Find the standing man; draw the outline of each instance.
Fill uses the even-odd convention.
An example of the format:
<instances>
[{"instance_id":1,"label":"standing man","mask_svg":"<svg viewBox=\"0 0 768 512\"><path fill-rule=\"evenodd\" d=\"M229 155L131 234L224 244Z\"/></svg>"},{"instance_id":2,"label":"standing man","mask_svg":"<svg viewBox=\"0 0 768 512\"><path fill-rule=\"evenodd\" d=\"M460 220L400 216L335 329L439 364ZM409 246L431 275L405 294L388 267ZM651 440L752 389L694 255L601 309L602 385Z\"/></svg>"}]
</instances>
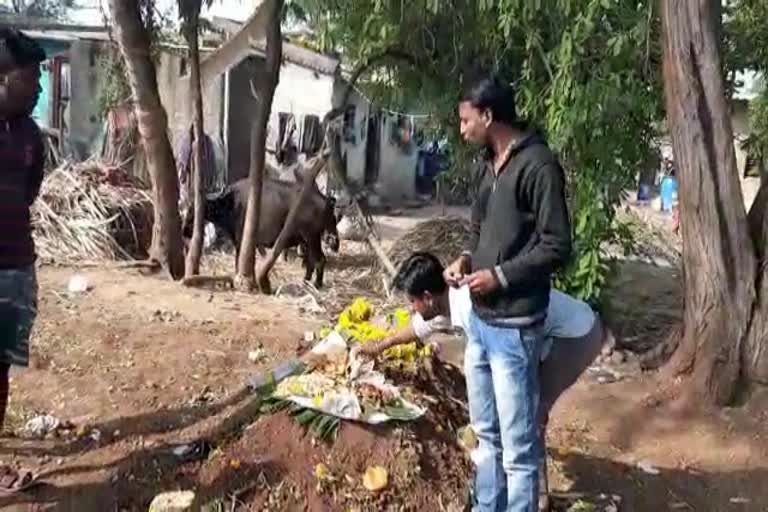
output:
<instances>
[{"instance_id":1,"label":"standing man","mask_svg":"<svg viewBox=\"0 0 768 512\"><path fill-rule=\"evenodd\" d=\"M478 512L536 512L538 508L539 463L544 453L538 431L537 411L540 389L538 370L543 342L543 327L549 302L551 275L568 261L571 249L570 226L565 198L564 173L557 159L541 137L517 116L513 88L494 77L485 77L468 88L459 105L461 135L467 142L484 146L490 156L479 192L472 209L472 236L464 254L445 270L446 281L453 286L468 284L474 305L470 315L465 354L465 370L471 421L480 441L475 491Z\"/></svg>"},{"instance_id":2,"label":"standing man","mask_svg":"<svg viewBox=\"0 0 768 512\"><path fill-rule=\"evenodd\" d=\"M10 365L27 366L29 357L29 338L37 310L37 284L34 264L36 257L32 233L30 209L38 195L43 178L44 162L44 146L41 134L31 115L39 96L40 63L45 59L45 53L38 44L19 31L0 28L0 225L0 341L0 430L4 421L8 401Z\"/></svg>"}]
</instances>

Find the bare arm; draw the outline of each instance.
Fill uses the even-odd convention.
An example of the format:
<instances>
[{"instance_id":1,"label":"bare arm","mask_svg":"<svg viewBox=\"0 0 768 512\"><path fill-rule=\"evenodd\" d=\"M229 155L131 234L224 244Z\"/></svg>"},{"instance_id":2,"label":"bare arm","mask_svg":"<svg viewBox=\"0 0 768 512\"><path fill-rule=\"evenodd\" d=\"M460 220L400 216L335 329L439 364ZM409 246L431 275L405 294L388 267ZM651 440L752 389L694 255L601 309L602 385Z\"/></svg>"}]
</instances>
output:
<instances>
[{"instance_id":1,"label":"bare arm","mask_svg":"<svg viewBox=\"0 0 768 512\"><path fill-rule=\"evenodd\" d=\"M361 353L373 356L377 355L393 347L404 344L411 343L419 340L412 325L409 326L399 331L393 335L381 341L361 345L359 349Z\"/></svg>"}]
</instances>

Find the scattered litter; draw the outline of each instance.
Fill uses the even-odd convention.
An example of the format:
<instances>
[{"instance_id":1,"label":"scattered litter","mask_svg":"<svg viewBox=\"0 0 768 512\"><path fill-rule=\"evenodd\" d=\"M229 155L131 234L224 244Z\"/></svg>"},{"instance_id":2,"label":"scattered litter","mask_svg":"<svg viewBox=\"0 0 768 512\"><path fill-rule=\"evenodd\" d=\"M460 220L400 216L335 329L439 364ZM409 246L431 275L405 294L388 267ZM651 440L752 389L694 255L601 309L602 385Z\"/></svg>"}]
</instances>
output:
<instances>
[{"instance_id":1,"label":"scattered litter","mask_svg":"<svg viewBox=\"0 0 768 512\"><path fill-rule=\"evenodd\" d=\"M324 463L320 463L316 465L314 473L316 479L321 482L331 481L335 480L335 478L330 471L327 465L323 464Z\"/></svg>"},{"instance_id":2,"label":"scattered litter","mask_svg":"<svg viewBox=\"0 0 768 512\"><path fill-rule=\"evenodd\" d=\"M287 283L278 288L275 294L278 297L289 297L298 298L303 297L306 293L306 289L303 283Z\"/></svg>"},{"instance_id":3,"label":"scattered litter","mask_svg":"<svg viewBox=\"0 0 768 512\"><path fill-rule=\"evenodd\" d=\"M268 360L268 353L262 348L260 348L255 350L248 353L248 358L250 362L256 364Z\"/></svg>"},{"instance_id":4,"label":"scattered litter","mask_svg":"<svg viewBox=\"0 0 768 512\"><path fill-rule=\"evenodd\" d=\"M81 275L75 275L70 278L67 287L67 289L70 295L74 295L81 294L88 292L91 288L90 284L87 279L87 278Z\"/></svg>"},{"instance_id":5,"label":"scattered litter","mask_svg":"<svg viewBox=\"0 0 768 512\"><path fill-rule=\"evenodd\" d=\"M457 433L459 445L464 449L470 452L478 447L479 443L478 438L471 425L467 425L467 426L460 428Z\"/></svg>"},{"instance_id":6,"label":"scattered litter","mask_svg":"<svg viewBox=\"0 0 768 512\"><path fill-rule=\"evenodd\" d=\"M153 311L152 320L156 321L160 321L166 323L170 323L182 316L180 312L176 311L171 311L159 309Z\"/></svg>"},{"instance_id":7,"label":"scattered litter","mask_svg":"<svg viewBox=\"0 0 768 512\"><path fill-rule=\"evenodd\" d=\"M311 343L315 341L315 333L312 331L306 331L304 334L304 342L309 343Z\"/></svg>"},{"instance_id":8,"label":"scattered litter","mask_svg":"<svg viewBox=\"0 0 768 512\"><path fill-rule=\"evenodd\" d=\"M327 311L321 306L316 297L311 294L306 294L298 300L298 307L300 311L305 312L311 314L323 314Z\"/></svg>"},{"instance_id":9,"label":"scattered litter","mask_svg":"<svg viewBox=\"0 0 768 512\"><path fill-rule=\"evenodd\" d=\"M216 395L212 391L209 386L205 386L198 394L187 402L189 406L194 407L199 407L214 401L216 399ZM200 378L194 375L193 374L193 379L197 380Z\"/></svg>"},{"instance_id":10,"label":"scattered litter","mask_svg":"<svg viewBox=\"0 0 768 512\"><path fill-rule=\"evenodd\" d=\"M152 501L149 508L149 512L186 512L191 510L195 502L195 493L191 491L177 491L173 492L163 493L156 496Z\"/></svg>"},{"instance_id":11,"label":"scattered litter","mask_svg":"<svg viewBox=\"0 0 768 512\"><path fill-rule=\"evenodd\" d=\"M352 381L348 380L344 384L338 382L339 378L346 374L349 348L343 337L337 331L332 331L324 340L313 348L310 354L313 359L324 362L322 367L315 367L312 372L290 376L281 381L275 380L278 384L273 396L282 399L288 400L302 407L319 411L343 419L374 424L378 424L393 420L400 421L412 421L423 415L425 411L420 407L402 397L398 388L387 382L384 374L372 370L363 372Z\"/></svg>"},{"instance_id":12,"label":"scattered litter","mask_svg":"<svg viewBox=\"0 0 768 512\"><path fill-rule=\"evenodd\" d=\"M27 422L23 430L24 434L30 437L43 438L47 435L56 431L62 424L61 420L51 415L41 415L33 418Z\"/></svg>"},{"instance_id":13,"label":"scattered litter","mask_svg":"<svg viewBox=\"0 0 768 512\"><path fill-rule=\"evenodd\" d=\"M89 436L94 442L99 443L101 439L102 435L101 431L97 429L93 429L90 434Z\"/></svg>"},{"instance_id":14,"label":"scattered litter","mask_svg":"<svg viewBox=\"0 0 768 512\"><path fill-rule=\"evenodd\" d=\"M610 362L615 365L619 365L623 364L627 361L627 357L625 352L621 351L614 351L612 355L610 357Z\"/></svg>"},{"instance_id":15,"label":"scattered litter","mask_svg":"<svg viewBox=\"0 0 768 512\"><path fill-rule=\"evenodd\" d=\"M589 367L587 371L592 374L596 381L601 384L609 384L618 382L623 380L623 376L616 372L611 369L601 365Z\"/></svg>"},{"instance_id":16,"label":"scattered litter","mask_svg":"<svg viewBox=\"0 0 768 512\"><path fill-rule=\"evenodd\" d=\"M568 512L596 512L595 506L591 503L580 499L574 503L568 508Z\"/></svg>"},{"instance_id":17,"label":"scattered litter","mask_svg":"<svg viewBox=\"0 0 768 512\"><path fill-rule=\"evenodd\" d=\"M213 445L209 442L205 440L198 440L191 443L176 446L171 450L174 456L178 458L183 463L198 461L207 459L213 449Z\"/></svg>"},{"instance_id":18,"label":"scattered litter","mask_svg":"<svg viewBox=\"0 0 768 512\"><path fill-rule=\"evenodd\" d=\"M215 225L209 222L205 224L204 231L204 240L203 245L204 249L208 250L216 243L217 239L217 235Z\"/></svg>"},{"instance_id":19,"label":"scattered litter","mask_svg":"<svg viewBox=\"0 0 768 512\"><path fill-rule=\"evenodd\" d=\"M733 504L750 504L751 500L747 498L741 497L734 497L730 498L729 502Z\"/></svg>"},{"instance_id":20,"label":"scattered litter","mask_svg":"<svg viewBox=\"0 0 768 512\"><path fill-rule=\"evenodd\" d=\"M659 475L660 471L652 464L648 461L643 461L637 462L637 467L645 473L652 475Z\"/></svg>"},{"instance_id":21,"label":"scattered litter","mask_svg":"<svg viewBox=\"0 0 768 512\"><path fill-rule=\"evenodd\" d=\"M385 489L388 485L388 473L386 469L380 466L374 466L367 469L363 477L363 484L366 489L371 492L379 492Z\"/></svg>"}]
</instances>

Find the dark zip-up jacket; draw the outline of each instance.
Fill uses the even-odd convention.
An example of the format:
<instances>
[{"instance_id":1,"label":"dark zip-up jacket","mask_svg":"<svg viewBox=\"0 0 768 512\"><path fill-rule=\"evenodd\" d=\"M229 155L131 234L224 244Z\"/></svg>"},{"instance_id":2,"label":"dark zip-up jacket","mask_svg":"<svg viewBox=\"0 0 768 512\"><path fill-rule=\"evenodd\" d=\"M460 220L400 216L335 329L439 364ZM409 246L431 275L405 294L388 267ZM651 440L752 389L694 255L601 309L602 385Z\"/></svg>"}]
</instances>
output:
<instances>
[{"instance_id":1,"label":"dark zip-up jacket","mask_svg":"<svg viewBox=\"0 0 768 512\"><path fill-rule=\"evenodd\" d=\"M471 257L473 271L492 269L500 285L497 290L486 296L473 296L473 306L478 316L488 322L524 326L536 323L545 317L548 306L552 274L568 262L571 251L571 229L566 205L564 173L558 161L541 136L531 132L512 149L498 176L491 165L487 168L472 210L472 234L466 251Z\"/></svg>"}]
</instances>

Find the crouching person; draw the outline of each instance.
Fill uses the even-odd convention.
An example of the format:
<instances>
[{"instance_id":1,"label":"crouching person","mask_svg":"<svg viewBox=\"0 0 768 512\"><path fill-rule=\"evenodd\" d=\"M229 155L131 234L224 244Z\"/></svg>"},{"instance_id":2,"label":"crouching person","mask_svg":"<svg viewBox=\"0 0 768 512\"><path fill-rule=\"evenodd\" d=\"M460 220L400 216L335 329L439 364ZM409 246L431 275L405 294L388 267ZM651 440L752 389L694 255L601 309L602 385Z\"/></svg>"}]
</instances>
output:
<instances>
[{"instance_id":1,"label":"crouching person","mask_svg":"<svg viewBox=\"0 0 768 512\"><path fill-rule=\"evenodd\" d=\"M561 292L552 289L544 329L546 340L539 372L541 395L538 411L539 430L543 446L550 413L557 400L580 376L600 353L605 337L605 332L599 318L587 304ZM431 342L435 334L460 334L467 329L472 304L468 289L449 287L443 277L444 267L434 255L427 253L415 253L402 264L394 280L394 287L407 295L413 312L411 325L380 342L365 345L356 349L357 353L373 357L392 347L417 340L423 343ZM544 511L549 509L549 496L546 472L546 453L542 450L540 463L539 510Z\"/></svg>"}]
</instances>

